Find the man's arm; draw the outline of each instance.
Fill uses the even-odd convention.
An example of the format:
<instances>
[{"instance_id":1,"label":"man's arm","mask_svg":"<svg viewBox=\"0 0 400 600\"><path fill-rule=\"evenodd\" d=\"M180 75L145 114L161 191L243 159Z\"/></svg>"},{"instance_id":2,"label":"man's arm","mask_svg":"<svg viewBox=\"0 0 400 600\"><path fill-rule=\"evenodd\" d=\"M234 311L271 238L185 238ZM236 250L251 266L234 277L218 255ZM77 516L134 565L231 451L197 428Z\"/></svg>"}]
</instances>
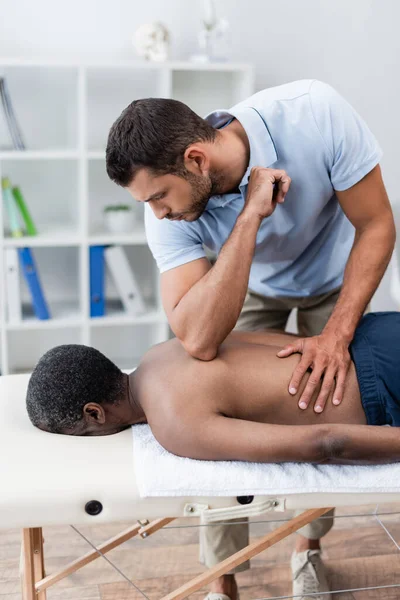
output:
<instances>
[{"instance_id":1,"label":"man's arm","mask_svg":"<svg viewBox=\"0 0 400 600\"><path fill-rule=\"evenodd\" d=\"M201 360L212 360L216 356L219 346L234 327L241 311L247 290L249 276L255 248L257 232L263 219L271 215L275 209L277 203L282 203L290 185L290 179L284 171L257 167L252 169L244 208L212 269L206 259L197 260L162 274L161 287L164 307L172 329L189 354Z\"/></svg>"},{"instance_id":2,"label":"man's arm","mask_svg":"<svg viewBox=\"0 0 400 600\"><path fill-rule=\"evenodd\" d=\"M313 371L299 401L305 404L306 409L316 388L323 377L323 384L315 405L323 409L336 379L334 399L340 402L343 397L346 374L350 363L348 348L358 323L368 303L376 290L389 262L395 244L395 227L391 208L382 179L379 164L358 183L344 191L336 192L340 204L347 217L356 229L354 243L345 270L343 286L334 310L321 335L310 338L301 338L278 353L280 357L287 357L293 352L300 352L304 355L295 370L289 384L290 392L295 394L306 371L313 364Z\"/></svg>"},{"instance_id":3,"label":"man's arm","mask_svg":"<svg viewBox=\"0 0 400 600\"><path fill-rule=\"evenodd\" d=\"M273 463L290 462L328 463L335 464L370 464L387 463L400 461L400 428L338 424L304 425L297 426L268 424L226 417L219 415L209 415L202 420L197 418L195 425L191 420L185 423L182 417L174 420L170 426L160 427L160 432L154 430L154 435L167 450L179 456L205 460L232 460Z\"/></svg>"},{"instance_id":4,"label":"man's arm","mask_svg":"<svg viewBox=\"0 0 400 600\"><path fill-rule=\"evenodd\" d=\"M349 342L353 339L355 330L359 321L378 286L388 265L394 248L396 233L392 211L382 178L379 164L356 185L347 190L336 193L339 202L345 214L356 229L354 242L344 274L343 286L334 310L324 330L327 334L335 332Z\"/></svg>"}]
</instances>

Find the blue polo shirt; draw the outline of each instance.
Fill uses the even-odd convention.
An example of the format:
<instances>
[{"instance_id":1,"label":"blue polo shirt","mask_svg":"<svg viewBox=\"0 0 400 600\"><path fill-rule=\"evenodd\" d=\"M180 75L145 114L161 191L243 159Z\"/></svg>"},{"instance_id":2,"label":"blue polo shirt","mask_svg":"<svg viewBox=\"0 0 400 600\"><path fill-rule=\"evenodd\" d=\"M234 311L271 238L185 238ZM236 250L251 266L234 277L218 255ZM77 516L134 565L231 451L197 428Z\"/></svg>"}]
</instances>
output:
<instances>
[{"instance_id":1,"label":"blue polo shirt","mask_svg":"<svg viewBox=\"0 0 400 600\"><path fill-rule=\"evenodd\" d=\"M245 130L250 143L250 161L237 192L212 196L202 216L195 222L158 220L149 206L145 204L145 224L148 243L161 273L206 256L204 245L218 254L229 236L244 205L250 171L253 166L271 167L285 170L293 181L283 205L278 205L271 216L263 220L257 235L256 246L249 279L249 288L259 294L270 297L288 296L297 297L316 295L330 291L342 283L344 270L354 238L354 228L345 216L334 192L348 189L358 182L379 163L382 153L378 143L361 117L331 86L316 80L303 80L263 90L227 110L216 110L205 118L214 128L222 128L234 118L238 119Z\"/></svg>"}]
</instances>

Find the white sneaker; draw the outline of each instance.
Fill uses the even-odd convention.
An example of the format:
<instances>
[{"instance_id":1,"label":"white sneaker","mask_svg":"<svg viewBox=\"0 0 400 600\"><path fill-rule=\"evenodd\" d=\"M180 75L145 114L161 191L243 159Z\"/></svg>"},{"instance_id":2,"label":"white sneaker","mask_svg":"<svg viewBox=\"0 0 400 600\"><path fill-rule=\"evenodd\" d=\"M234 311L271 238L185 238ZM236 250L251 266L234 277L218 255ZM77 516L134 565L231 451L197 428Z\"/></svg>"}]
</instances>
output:
<instances>
[{"instance_id":1,"label":"white sneaker","mask_svg":"<svg viewBox=\"0 0 400 600\"><path fill-rule=\"evenodd\" d=\"M299 553L293 552L291 559L291 565L293 581L293 595L296 596L296 600L331 600L331 594L327 593L318 595L319 592L330 592L325 571L325 567L321 559L321 550L307 550Z\"/></svg>"},{"instance_id":2,"label":"white sneaker","mask_svg":"<svg viewBox=\"0 0 400 600\"><path fill-rule=\"evenodd\" d=\"M221 593L209 592L205 598L203 599L206 600L231 600L229 596L225 594ZM238 591L237 596L237 600L240 600L239 593Z\"/></svg>"}]
</instances>

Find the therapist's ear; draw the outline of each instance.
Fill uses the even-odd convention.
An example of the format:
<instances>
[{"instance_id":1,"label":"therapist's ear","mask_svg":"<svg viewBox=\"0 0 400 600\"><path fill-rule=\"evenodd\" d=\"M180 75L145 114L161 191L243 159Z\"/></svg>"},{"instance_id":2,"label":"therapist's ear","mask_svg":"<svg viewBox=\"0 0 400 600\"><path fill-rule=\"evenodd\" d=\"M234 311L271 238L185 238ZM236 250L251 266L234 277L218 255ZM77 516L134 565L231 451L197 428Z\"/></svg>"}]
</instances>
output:
<instances>
[{"instance_id":1,"label":"therapist's ear","mask_svg":"<svg viewBox=\"0 0 400 600\"><path fill-rule=\"evenodd\" d=\"M94 422L98 424L104 424L106 420L105 412L102 406L96 403L89 403L84 406L83 411L86 422Z\"/></svg>"},{"instance_id":2,"label":"therapist's ear","mask_svg":"<svg viewBox=\"0 0 400 600\"><path fill-rule=\"evenodd\" d=\"M203 175L210 170L210 159L209 154L205 145L201 143L195 143L197 144L192 144L186 148L184 155L184 164L187 169L196 175Z\"/></svg>"}]
</instances>

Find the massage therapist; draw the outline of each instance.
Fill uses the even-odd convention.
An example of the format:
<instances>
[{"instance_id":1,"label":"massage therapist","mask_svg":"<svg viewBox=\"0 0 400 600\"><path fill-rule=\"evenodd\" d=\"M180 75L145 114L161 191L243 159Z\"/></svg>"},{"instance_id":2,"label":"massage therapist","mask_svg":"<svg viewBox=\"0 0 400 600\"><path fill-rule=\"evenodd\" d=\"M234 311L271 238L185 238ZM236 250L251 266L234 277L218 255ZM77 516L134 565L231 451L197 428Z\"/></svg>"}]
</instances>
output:
<instances>
[{"instance_id":1,"label":"massage therapist","mask_svg":"<svg viewBox=\"0 0 400 600\"><path fill-rule=\"evenodd\" d=\"M299 409L306 409L311 402L316 413L323 411L329 392L334 389L333 402L338 405L343 398L344 382L350 361L348 348L355 330L388 265L395 243L395 226L380 170L381 149L364 121L343 97L328 85L316 80L303 80L260 91L231 108L214 112L203 119L179 101L153 98L134 101L122 113L110 130L106 155L108 176L144 204L147 240L160 270L163 303L171 328L191 355L206 362L216 357L219 345L233 328L252 330L271 328L284 329L291 310L296 307L300 338L277 353L283 358L297 351L303 355L289 382L289 391L294 395L305 372L310 366L313 372L299 401ZM307 578L295 575L311 567L312 555L319 559L319 538L332 527L332 519L319 520L300 530L292 566L295 590L299 594L307 594ZM212 566L246 544L247 526L223 526L202 529L202 556L207 566ZM226 594L232 600L236 600L236 584L233 573L213 582L212 591ZM321 562L315 584L321 593L327 586ZM208 260L204 245L217 255L214 265ZM317 399L313 391L322 377L323 384Z\"/></svg>"}]
</instances>

